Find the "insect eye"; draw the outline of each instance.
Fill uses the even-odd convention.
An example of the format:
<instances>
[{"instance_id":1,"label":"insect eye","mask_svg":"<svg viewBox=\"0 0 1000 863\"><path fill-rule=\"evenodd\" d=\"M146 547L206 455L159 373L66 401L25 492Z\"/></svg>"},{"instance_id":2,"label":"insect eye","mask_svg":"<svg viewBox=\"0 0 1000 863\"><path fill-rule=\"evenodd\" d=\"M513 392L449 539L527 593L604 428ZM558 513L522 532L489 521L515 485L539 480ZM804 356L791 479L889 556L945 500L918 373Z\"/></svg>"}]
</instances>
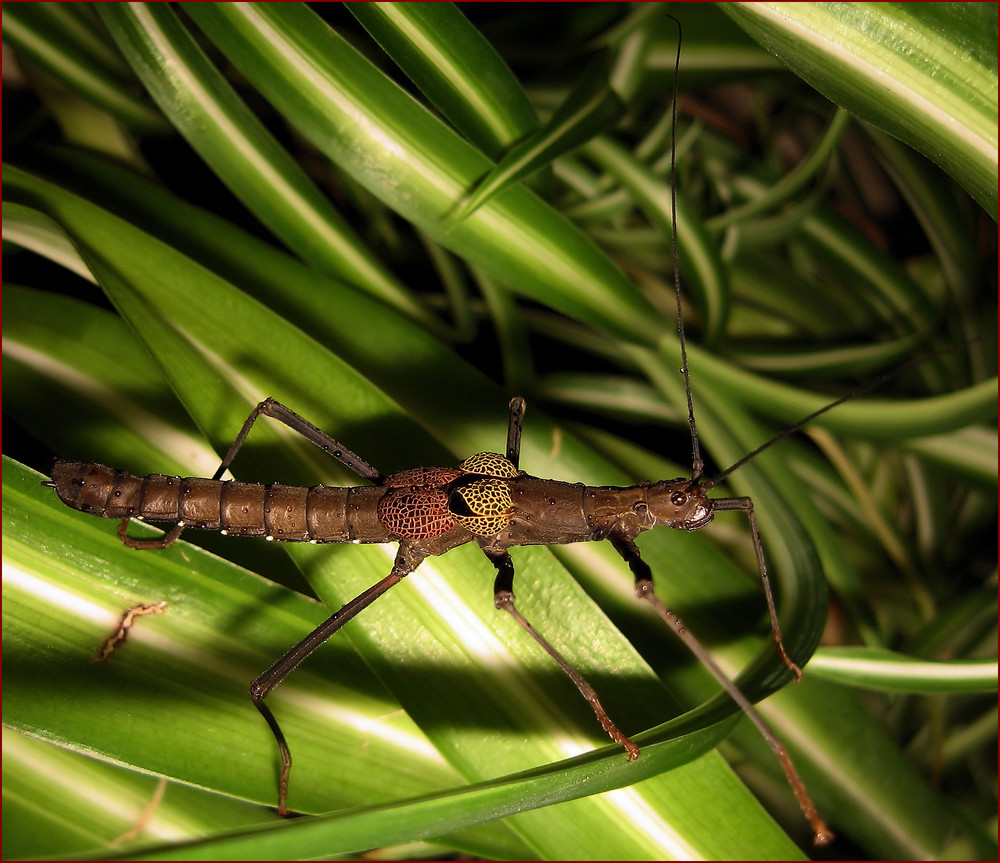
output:
<instances>
[{"instance_id":1,"label":"insect eye","mask_svg":"<svg viewBox=\"0 0 1000 863\"><path fill-rule=\"evenodd\" d=\"M482 452L469 457L460 464L459 468L468 473L500 478L516 478L520 473L512 462L505 457L496 453Z\"/></svg>"},{"instance_id":2,"label":"insect eye","mask_svg":"<svg viewBox=\"0 0 1000 863\"><path fill-rule=\"evenodd\" d=\"M681 492L673 492L670 499L672 504L676 506L681 506L685 503L687 499L687 495Z\"/></svg>"}]
</instances>

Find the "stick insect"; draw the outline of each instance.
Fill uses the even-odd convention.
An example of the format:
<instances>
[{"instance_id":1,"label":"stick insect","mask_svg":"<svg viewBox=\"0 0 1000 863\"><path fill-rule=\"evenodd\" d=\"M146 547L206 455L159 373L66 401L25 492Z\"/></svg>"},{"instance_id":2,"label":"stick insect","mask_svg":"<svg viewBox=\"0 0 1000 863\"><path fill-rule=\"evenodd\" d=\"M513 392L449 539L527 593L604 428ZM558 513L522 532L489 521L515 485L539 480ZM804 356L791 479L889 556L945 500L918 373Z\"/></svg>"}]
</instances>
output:
<instances>
[{"instance_id":1,"label":"stick insect","mask_svg":"<svg viewBox=\"0 0 1000 863\"><path fill-rule=\"evenodd\" d=\"M338 610L251 683L249 696L275 736L281 760L277 809L289 815L287 800L292 758L286 738L265 700L279 683L334 633L417 568L424 559L471 542L479 546L495 568L494 601L497 608L509 613L570 678L609 737L624 749L629 761L641 756L638 746L616 726L591 685L520 612L513 596L514 564L508 550L516 546L609 540L635 577L635 590L680 637L760 731L780 761L818 846L828 844L834 836L818 813L786 751L754 707L713 660L709 652L654 593L652 572L642 559L635 538L656 525L691 531L703 527L720 511L741 511L747 515L769 615L772 635L779 657L797 679L803 673L784 648L751 499L744 497L710 498L707 493L731 472L769 446L845 399L840 399L808 417L713 478L704 480L684 338L675 236L673 244L678 325L693 452L692 476L622 487L595 487L532 476L519 468L520 444L525 402L520 396L511 399L505 453L477 453L454 467L418 467L385 476L365 460L278 401L266 398L250 413L212 478L140 477L92 462L62 461L55 464L50 482L65 505L86 513L121 520L118 535L132 549L162 549L175 542L187 527L286 541L399 543L391 573ZM371 484L355 487L265 485L222 480L260 415L275 419L304 436ZM174 527L158 540L135 540L126 533L131 518L174 523Z\"/></svg>"},{"instance_id":2,"label":"stick insect","mask_svg":"<svg viewBox=\"0 0 1000 863\"><path fill-rule=\"evenodd\" d=\"M710 654L654 593L652 573L642 559L634 539L644 531L660 525L691 531L710 523L717 511L739 510L748 516L771 622L772 636L780 658L798 679L803 672L785 651L750 498L709 498L706 493L726 475L766 447L761 447L715 478L703 481L697 468L693 476L625 487L594 487L531 476L518 467L525 401L517 396L510 403L506 455L484 452L468 458L457 467L420 467L385 476L353 452L274 399L265 399L251 412L212 479L155 475L139 476L92 462L57 461L50 483L64 504L86 513L121 520L118 533L124 544L137 550L162 549L175 542L186 527L285 541L399 543L391 573L330 616L250 684L250 698L270 726L282 758L277 811L288 815L287 794L292 758L285 737L264 699L299 664L345 624L417 568L422 561L469 542L477 544L497 570L494 591L495 607L508 613L555 660L589 704L602 728L634 761L640 750L612 721L592 686L516 608L513 590L514 567L508 549L513 546L609 540L635 576L635 590L680 637L757 727L780 761L819 846L830 843L834 835L821 819L786 751L757 711L714 661ZM273 418L295 430L372 484L358 487L297 487L221 480L260 415ZM131 518L176 524L162 539L138 540L126 535Z\"/></svg>"}]
</instances>

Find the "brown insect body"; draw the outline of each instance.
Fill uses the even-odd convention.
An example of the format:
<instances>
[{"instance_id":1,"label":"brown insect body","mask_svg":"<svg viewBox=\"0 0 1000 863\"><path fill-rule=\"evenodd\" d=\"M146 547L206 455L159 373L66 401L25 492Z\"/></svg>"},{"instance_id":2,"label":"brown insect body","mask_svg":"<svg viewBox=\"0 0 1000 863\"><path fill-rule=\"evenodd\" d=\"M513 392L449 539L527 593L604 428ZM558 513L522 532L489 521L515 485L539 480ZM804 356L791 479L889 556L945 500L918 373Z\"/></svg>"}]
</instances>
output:
<instances>
[{"instance_id":1,"label":"brown insect body","mask_svg":"<svg viewBox=\"0 0 1000 863\"><path fill-rule=\"evenodd\" d=\"M416 468L388 476L379 486L338 487L324 486L303 487L152 474L143 477L92 462L58 461L52 470L52 482L61 501L72 509L107 518L182 523L185 527L220 531L234 536L265 537L276 541L382 543L406 540L417 543L451 533L448 543L434 542L435 555L472 540L497 552L518 545L561 544L605 539L618 532L631 538L659 523L686 530L701 526L712 519L711 501L687 478L623 487L595 487L535 477L522 472L513 477L484 476L453 468ZM501 525L498 531L483 532L478 519L490 519L489 527ZM480 492L469 504L468 490ZM473 509L501 504L503 509Z\"/></svg>"},{"instance_id":2,"label":"brown insect body","mask_svg":"<svg viewBox=\"0 0 1000 863\"><path fill-rule=\"evenodd\" d=\"M699 459L693 477L627 486L590 486L530 476L518 468L524 400L516 396L511 402L506 456L480 452L453 468L412 468L385 477L363 459L274 399L263 400L249 415L213 478L181 478L155 474L142 477L92 462L58 461L49 482L65 505L82 512L122 520L118 535L128 546L139 549L165 548L187 527L293 542L399 543L391 573L342 607L251 683L250 698L272 729L281 754L278 811L286 815L291 754L280 727L263 700L287 675L331 635L419 566L423 559L475 541L495 567L494 600L497 608L509 612L570 677L611 739L625 748L629 761L639 756L639 749L611 720L592 687L523 616L513 601L514 566L507 549L519 545L552 545L608 539L634 573L636 596L647 600L704 664L764 736L780 760L819 845L833 838L815 809L786 752L756 711L689 631L655 596L651 573L634 541L638 534L659 525L690 531L708 524L717 510L741 510L749 517L777 653L796 678L802 669L785 653L757 533L752 503L748 498L707 498L707 493L719 480L700 481ZM373 484L355 487L269 485L221 480L260 415L270 416L295 430ZM131 517L176 524L161 540L135 540L125 533Z\"/></svg>"},{"instance_id":3,"label":"brown insect body","mask_svg":"<svg viewBox=\"0 0 1000 863\"><path fill-rule=\"evenodd\" d=\"M508 482L513 502L509 526L497 535L490 545L496 549L523 545L556 544L602 540L619 533L631 538L659 524L690 530L702 526L711 520L711 501L687 478L624 487L606 486L595 487L524 475Z\"/></svg>"},{"instance_id":4,"label":"brown insect body","mask_svg":"<svg viewBox=\"0 0 1000 863\"><path fill-rule=\"evenodd\" d=\"M60 461L53 467L52 480L60 500L73 509L108 518L139 518L153 522L183 523L185 527L221 531L234 536L263 537L286 541L349 542L383 543L396 539L376 518L376 505L389 489L372 487L343 488L320 486L310 488L273 484L269 485L201 478L181 478L155 474L142 477L96 463Z\"/></svg>"}]
</instances>

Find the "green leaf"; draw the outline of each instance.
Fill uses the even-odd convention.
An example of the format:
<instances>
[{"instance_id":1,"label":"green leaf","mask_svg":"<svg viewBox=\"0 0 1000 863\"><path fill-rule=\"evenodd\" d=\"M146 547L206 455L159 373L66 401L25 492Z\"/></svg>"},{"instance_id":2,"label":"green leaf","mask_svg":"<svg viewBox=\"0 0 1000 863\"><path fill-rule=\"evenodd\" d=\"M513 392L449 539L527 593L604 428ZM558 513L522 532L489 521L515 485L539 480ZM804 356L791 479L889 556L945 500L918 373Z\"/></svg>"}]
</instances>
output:
<instances>
[{"instance_id":1,"label":"green leaf","mask_svg":"<svg viewBox=\"0 0 1000 863\"><path fill-rule=\"evenodd\" d=\"M881 691L914 692L959 692L966 691L993 692L997 685L997 662L990 659L931 662L890 651L861 648L822 648L813 658L809 668L819 676Z\"/></svg>"},{"instance_id":2,"label":"green leaf","mask_svg":"<svg viewBox=\"0 0 1000 863\"><path fill-rule=\"evenodd\" d=\"M6 728L3 732L5 801L3 848L5 858L18 859L41 855L48 857L68 855L82 848L100 848L136 838L136 825L142 823L147 834L165 839L182 834L208 833L216 829L219 823L250 824L270 820L259 807L174 783L164 781L56 746ZM37 800L47 799L54 805L39 808Z\"/></svg>"},{"instance_id":3,"label":"green leaf","mask_svg":"<svg viewBox=\"0 0 1000 863\"><path fill-rule=\"evenodd\" d=\"M106 135L107 115L76 95L74 129L47 122L49 85L32 73L8 117L8 153L31 153L31 169L4 166L5 263L24 288L8 285L4 320L6 453L47 473L54 457L94 459L138 472L212 473L253 404L268 394L286 402L386 472L503 448L507 401L517 391L529 399L521 465L536 474L597 486L687 474L687 411L674 332L668 221L669 125L662 96L671 88L676 31L658 9L589 4L400 7L403 35L391 50L428 49L452 94L484 94L497 59L511 68L484 117L547 116L578 87L595 45L620 51L612 77L633 109L623 123L565 156L529 192L517 183L479 209L455 240L446 215L493 165L464 121L431 101L426 81L403 92L375 64L386 62L351 14L336 5L191 5L190 14L100 9L131 34L120 47L100 27L77 28L70 42L115 74L158 54L149 87L224 124L242 111L212 112L234 94L255 116L230 143L216 132L211 167L179 135L138 133L125 154L140 151L149 167L143 175L73 143ZM386 575L393 549L361 546L305 547L190 532L167 552L133 552L115 539L115 525L66 509L35 473L6 464L4 499L8 720L34 729L5 778L5 856L324 857L337 851L439 856L449 849L487 859L791 858L808 846L807 829L771 750L634 595L621 558L605 543L514 550L519 607L593 682L614 719L644 746L633 765L608 743L574 688L509 618L492 608L493 569L473 548L432 559L312 656L269 698L296 756L291 803L318 815L281 823L262 804L273 805L277 769L273 740L246 698L248 681L331 610ZM852 124L840 137L834 106L789 74L711 4L684 4L678 183L686 221L701 231L682 266L725 286L726 315L684 293L696 416L710 473L726 467L804 414L916 360L741 468L714 495L751 495L775 587L786 644L804 662L821 638L826 645L889 649L930 664L935 686L947 667L974 669L995 655L995 258L992 223L957 182L889 136ZM806 668L804 683L775 691L788 679L768 637L756 561L744 517L720 513L708 530L652 531L639 538L659 592L760 708L787 747L823 815L845 842L829 852L871 858L994 857L996 702L977 690L930 696L893 691L912 682L904 668L861 695ZM354 225L361 253L392 273L403 294L391 308L385 296L316 270L331 250L302 244L313 222L261 238L261 224L286 207L269 170L232 172L255 202L253 214L218 193L232 179L226 162L245 169L246 141L280 140L284 160ZM263 419L255 427L232 469L241 480L353 483L358 480L286 431ZM89 662L132 601L167 598L166 613L137 619L129 640L101 667ZM192 41L229 83L188 55ZM108 795L115 817L94 817L94 802ZM407 837L438 837L439 846L399 846ZM157 807L150 775L170 776ZM90 7L73 7L67 18L97 22ZM95 773L79 766L87 751L100 753ZM109 844L143 822L132 845Z\"/></svg>"},{"instance_id":4,"label":"green leaf","mask_svg":"<svg viewBox=\"0 0 1000 863\"><path fill-rule=\"evenodd\" d=\"M491 158L497 158L505 149L535 128L538 121L523 91L503 60L454 5L446 3L352 3L344 4L393 60L421 90L431 103L465 136Z\"/></svg>"},{"instance_id":5,"label":"green leaf","mask_svg":"<svg viewBox=\"0 0 1000 863\"><path fill-rule=\"evenodd\" d=\"M102 17L144 84L176 127L244 204L292 250L313 267L369 291L423 323L433 325L434 319L407 293L359 239L347 223L230 87L167 6L125 4L101 7Z\"/></svg>"},{"instance_id":6,"label":"green leaf","mask_svg":"<svg viewBox=\"0 0 1000 863\"><path fill-rule=\"evenodd\" d=\"M498 280L521 293L625 338L653 338L659 317L592 243L554 210L523 187L512 188L455 226L448 219L456 201L492 166L486 158L384 76L298 3L239 6L193 4L185 9L229 58L305 137L358 182L451 251L470 260ZM365 154L379 153L377 163Z\"/></svg>"},{"instance_id":7,"label":"green leaf","mask_svg":"<svg viewBox=\"0 0 1000 863\"><path fill-rule=\"evenodd\" d=\"M726 273L716 248L704 226L687 207L682 197L678 196L676 204L677 221L676 230L682 273L695 300L702 312L706 339L710 344L721 336L727 325L730 293ZM657 177L651 169L613 142L598 138L587 146L586 153L633 195L637 203L667 243L674 232L670 205L669 182Z\"/></svg>"},{"instance_id":8,"label":"green leaf","mask_svg":"<svg viewBox=\"0 0 1000 863\"><path fill-rule=\"evenodd\" d=\"M612 58L609 52L597 55L575 89L559 107L543 127L511 148L468 197L454 217L456 221L464 220L477 209L502 191L550 164L555 159L581 145L600 132L613 126L625 112L625 106L608 81Z\"/></svg>"},{"instance_id":9,"label":"green leaf","mask_svg":"<svg viewBox=\"0 0 1000 863\"><path fill-rule=\"evenodd\" d=\"M976 3L925 4L844 2L819 4L760 3L726 3L722 7L752 36L792 70L833 101L924 153L960 182L995 219L997 214L997 11L995 5Z\"/></svg>"},{"instance_id":10,"label":"green leaf","mask_svg":"<svg viewBox=\"0 0 1000 863\"><path fill-rule=\"evenodd\" d=\"M42 3L12 4L5 8L4 38L21 53L33 60L68 88L138 130L152 132L163 132L167 125L160 113L130 91L132 79L119 55L110 49L94 31L94 20L77 18L69 9Z\"/></svg>"}]
</instances>

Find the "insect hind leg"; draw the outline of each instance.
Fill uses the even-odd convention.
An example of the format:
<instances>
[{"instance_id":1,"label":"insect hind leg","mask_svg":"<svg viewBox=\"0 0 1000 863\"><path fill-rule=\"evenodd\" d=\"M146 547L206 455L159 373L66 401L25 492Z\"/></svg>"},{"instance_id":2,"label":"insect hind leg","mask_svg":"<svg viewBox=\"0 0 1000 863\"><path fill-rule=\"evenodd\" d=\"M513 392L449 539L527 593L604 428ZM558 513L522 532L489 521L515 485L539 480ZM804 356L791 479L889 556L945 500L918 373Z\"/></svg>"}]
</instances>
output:
<instances>
[{"instance_id":1,"label":"insect hind leg","mask_svg":"<svg viewBox=\"0 0 1000 863\"><path fill-rule=\"evenodd\" d=\"M293 814L286 804L292 759L290 750L279 724L264 700L293 670L336 632L416 568L425 556L423 552L407 543L401 543L392 569L389 575L348 602L290 649L265 671L251 682L249 692L252 703L267 722L278 747L281 763L277 812L284 817Z\"/></svg>"},{"instance_id":2,"label":"insect hind leg","mask_svg":"<svg viewBox=\"0 0 1000 863\"><path fill-rule=\"evenodd\" d=\"M278 401L269 397L261 402L251 411L211 480L220 480L231 465L259 416L264 415L281 422L335 458L363 478L380 485L385 479L380 472L335 439ZM179 538L185 526L183 520L158 540L137 540L127 536L127 525L131 519L125 517L119 527L118 534L123 543L130 548L142 550L166 548Z\"/></svg>"},{"instance_id":3,"label":"insect hind leg","mask_svg":"<svg viewBox=\"0 0 1000 863\"><path fill-rule=\"evenodd\" d=\"M178 539L185 527L185 523L181 520L168 532L158 539L152 540L140 540L127 536L127 527L132 518L126 517L121 520L118 529L118 537L127 547L139 550L153 550L166 548Z\"/></svg>"},{"instance_id":4,"label":"insect hind leg","mask_svg":"<svg viewBox=\"0 0 1000 863\"><path fill-rule=\"evenodd\" d=\"M218 480L228 470L238 451L246 439L254 423L259 416L264 415L281 422L323 450L359 475L375 484L381 484L384 478L380 472L342 444L273 398L267 398L256 406L251 412L212 479Z\"/></svg>"}]
</instances>

